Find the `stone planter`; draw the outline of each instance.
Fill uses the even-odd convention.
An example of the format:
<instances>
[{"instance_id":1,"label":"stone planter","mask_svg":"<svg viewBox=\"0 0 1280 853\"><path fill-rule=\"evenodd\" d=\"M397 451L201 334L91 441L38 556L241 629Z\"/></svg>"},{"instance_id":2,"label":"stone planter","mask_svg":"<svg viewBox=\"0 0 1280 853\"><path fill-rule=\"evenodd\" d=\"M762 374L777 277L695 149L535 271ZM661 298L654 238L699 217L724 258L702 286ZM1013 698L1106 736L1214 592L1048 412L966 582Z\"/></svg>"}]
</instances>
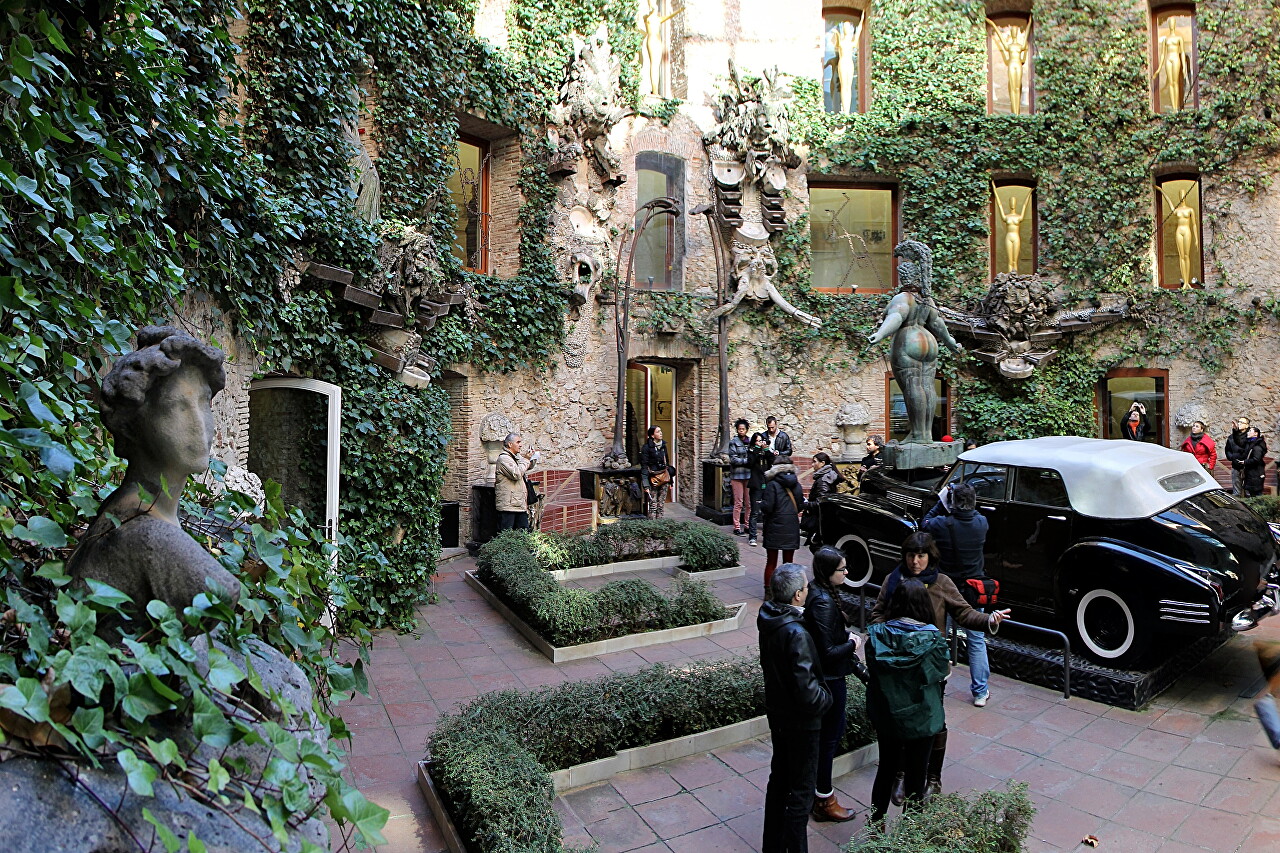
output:
<instances>
[{"instance_id":1,"label":"stone planter","mask_svg":"<svg viewBox=\"0 0 1280 853\"><path fill-rule=\"evenodd\" d=\"M683 571L684 559L678 556L662 557L623 561L552 571L548 573L559 582L611 575L617 573L634 572L650 570L664 570L673 575L689 579L716 580L724 578L742 576L746 571L744 566L733 566L720 569L697 572Z\"/></svg>"}]
</instances>

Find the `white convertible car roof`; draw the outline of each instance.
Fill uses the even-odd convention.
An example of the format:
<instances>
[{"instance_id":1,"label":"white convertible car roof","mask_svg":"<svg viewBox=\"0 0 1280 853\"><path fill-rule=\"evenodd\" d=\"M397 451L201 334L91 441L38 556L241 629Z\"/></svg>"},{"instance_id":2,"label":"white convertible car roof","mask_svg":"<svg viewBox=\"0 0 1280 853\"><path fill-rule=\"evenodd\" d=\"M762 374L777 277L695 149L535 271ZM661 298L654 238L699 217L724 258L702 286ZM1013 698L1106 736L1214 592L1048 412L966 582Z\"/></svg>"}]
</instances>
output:
<instances>
[{"instance_id":1,"label":"white convertible car roof","mask_svg":"<svg viewBox=\"0 0 1280 853\"><path fill-rule=\"evenodd\" d=\"M1074 511L1087 516L1120 519L1150 517L1191 496L1221 487L1196 461L1192 454L1149 443L1126 440L1107 440L1066 436L997 442L960 454L961 461L1049 469L1060 472Z\"/></svg>"}]
</instances>

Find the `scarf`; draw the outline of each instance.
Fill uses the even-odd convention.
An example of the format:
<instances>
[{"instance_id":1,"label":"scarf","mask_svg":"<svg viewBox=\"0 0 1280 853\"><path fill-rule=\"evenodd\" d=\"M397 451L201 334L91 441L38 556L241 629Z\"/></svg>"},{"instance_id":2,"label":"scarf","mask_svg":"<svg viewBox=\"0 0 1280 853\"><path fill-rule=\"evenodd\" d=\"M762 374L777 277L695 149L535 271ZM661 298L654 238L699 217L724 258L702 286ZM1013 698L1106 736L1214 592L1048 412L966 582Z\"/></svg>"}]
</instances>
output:
<instances>
[{"instance_id":1,"label":"scarf","mask_svg":"<svg viewBox=\"0 0 1280 853\"><path fill-rule=\"evenodd\" d=\"M886 580L884 587L886 602L890 599L903 576L903 565L899 564ZM932 564L919 574L914 576L928 587L937 581L940 568Z\"/></svg>"}]
</instances>

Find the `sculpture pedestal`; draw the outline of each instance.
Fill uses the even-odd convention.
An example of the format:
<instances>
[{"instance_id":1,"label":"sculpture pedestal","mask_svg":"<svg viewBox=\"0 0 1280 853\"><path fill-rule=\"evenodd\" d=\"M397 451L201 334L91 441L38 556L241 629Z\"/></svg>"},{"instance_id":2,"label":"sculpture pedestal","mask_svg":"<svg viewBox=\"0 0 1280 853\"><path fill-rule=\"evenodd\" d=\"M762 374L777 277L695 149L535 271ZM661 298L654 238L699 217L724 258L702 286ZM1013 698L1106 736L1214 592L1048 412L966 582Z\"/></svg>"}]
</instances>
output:
<instances>
[{"instance_id":1,"label":"sculpture pedestal","mask_svg":"<svg viewBox=\"0 0 1280 853\"><path fill-rule=\"evenodd\" d=\"M597 502L598 517L611 519L632 517L637 518L644 517L644 509L640 468L606 469L602 467L578 469L580 485L580 498ZM627 493L620 491L625 487Z\"/></svg>"},{"instance_id":2,"label":"sculpture pedestal","mask_svg":"<svg viewBox=\"0 0 1280 853\"><path fill-rule=\"evenodd\" d=\"M706 460L702 462L703 484L701 500L695 510L697 516L719 525L732 524L733 500L730 482L730 468L717 461Z\"/></svg>"},{"instance_id":3,"label":"sculpture pedestal","mask_svg":"<svg viewBox=\"0 0 1280 853\"><path fill-rule=\"evenodd\" d=\"M883 449L883 457L886 465L898 469L931 468L949 466L956 461L963 448L959 442L931 442L927 443L888 445Z\"/></svg>"},{"instance_id":4,"label":"sculpture pedestal","mask_svg":"<svg viewBox=\"0 0 1280 853\"><path fill-rule=\"evenodd\" d=\"M472 486L471 503L471 535L466 547L473 555L479 546L491 540L496 535L498 519L496 508L495 488L493 484L478 484Z\"/></svg>"}]
</instances>

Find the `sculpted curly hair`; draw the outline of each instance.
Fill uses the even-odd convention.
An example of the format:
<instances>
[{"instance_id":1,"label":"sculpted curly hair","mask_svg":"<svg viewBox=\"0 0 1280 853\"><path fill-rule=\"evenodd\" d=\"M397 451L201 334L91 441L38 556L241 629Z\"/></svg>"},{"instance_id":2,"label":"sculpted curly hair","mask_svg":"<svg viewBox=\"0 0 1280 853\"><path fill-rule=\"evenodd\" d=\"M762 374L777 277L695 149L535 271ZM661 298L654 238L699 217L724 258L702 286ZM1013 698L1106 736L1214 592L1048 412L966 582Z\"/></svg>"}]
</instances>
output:
<instances>
[{"instance_id":1,"label":"sculpted curly hair","mask_svg":"<svg viewBox=\"0 0 1280 853\"><path fill-rule=\"evenodd\" d=\"M148 395L161 379L174 373L185 364L199 369L213 396L225 387L224 353L218 348L211 346L172 326L146 326L138 334L137 349L117 361L102 383L100 406L103 423L115 438L117 454L126 459L132 451L132 442Z\"/></svg>"}]
</instances>

